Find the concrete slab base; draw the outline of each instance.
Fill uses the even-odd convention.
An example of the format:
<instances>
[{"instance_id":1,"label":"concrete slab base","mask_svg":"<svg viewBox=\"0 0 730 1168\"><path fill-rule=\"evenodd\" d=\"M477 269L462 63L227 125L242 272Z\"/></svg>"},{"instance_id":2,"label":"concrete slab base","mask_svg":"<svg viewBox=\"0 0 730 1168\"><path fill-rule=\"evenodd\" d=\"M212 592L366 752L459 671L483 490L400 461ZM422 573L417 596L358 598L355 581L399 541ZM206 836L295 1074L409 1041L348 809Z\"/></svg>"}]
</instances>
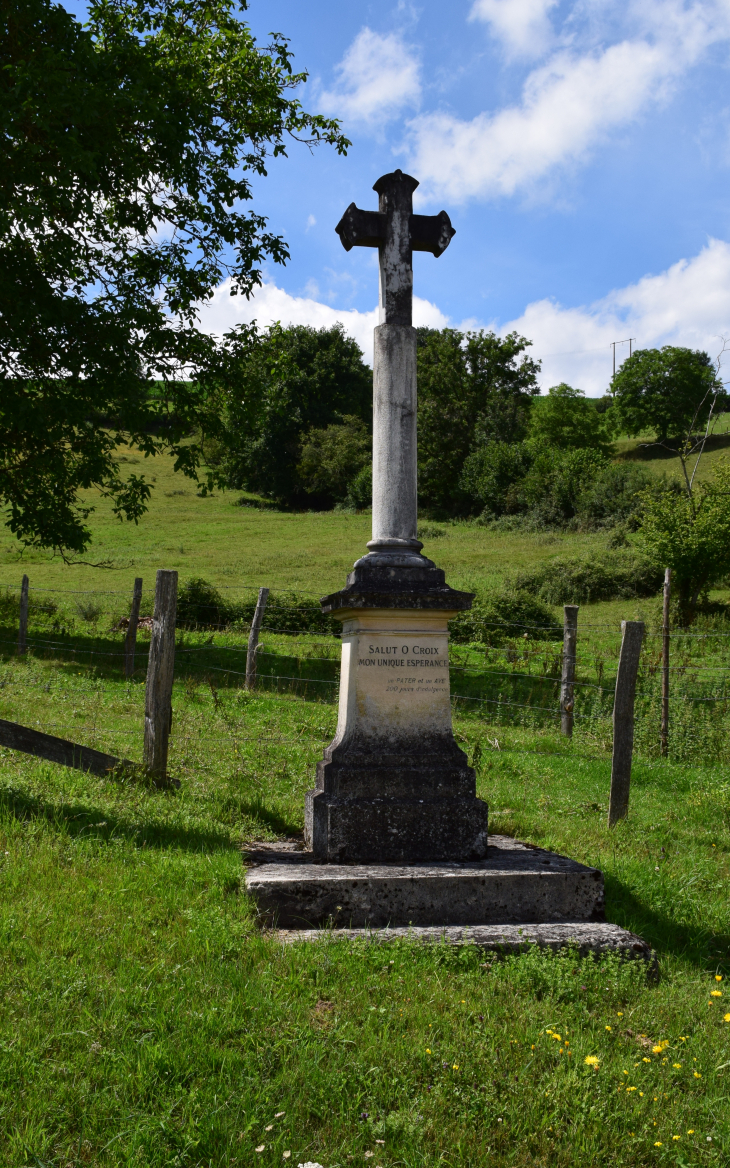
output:
<instances>
[{"instance_id":1,"label":"concrete slab base","mask_svg":"<svg viewBox=\"0 0 730 1168\"><path fill-rule=\"evenodd\" d=\"M522 952L535 945L556 951L568 947L575 947L582 956L592 953L601 954L615 951L623 956L640 958L656 968L655 954L643 939L617 925L604 922L566 922L562 923L484 925L467 927L451 926L400 927L376 929L343 929L277 930L277 938L286 944L317 941L324 944L346 941L364 941L379 944L403 941L460 946L471 944L499 956Z\"/></svg>"},{"instance_id":2,"label":"concrete slab base","mask_svg":"<svg viewBox=\"0 0 730 1168\"><path fill-rule=\"evenodd\" d=\"M309 929L324 925L342 929L545 924L572 924L604 920L603 873L551 852L504 836L490 835L486 858L478 861L407 864L316 864L311 852L298 851L295 844L251 850L246 888L256 902L263 924L281 928Z\"/></svg>"}]
</instances>

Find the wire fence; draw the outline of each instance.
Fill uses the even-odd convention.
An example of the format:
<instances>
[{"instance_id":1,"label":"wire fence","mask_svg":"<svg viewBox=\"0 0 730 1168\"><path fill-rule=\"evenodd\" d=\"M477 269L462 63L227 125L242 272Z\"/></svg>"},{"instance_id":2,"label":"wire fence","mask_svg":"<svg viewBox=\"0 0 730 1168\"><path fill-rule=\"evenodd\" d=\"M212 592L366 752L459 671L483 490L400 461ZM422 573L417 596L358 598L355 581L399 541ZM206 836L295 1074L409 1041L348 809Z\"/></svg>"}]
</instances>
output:
<instances>
[{"instance_id":1,"label":"wire fence","mask_svg":"<svg viewBox=\"0 0 730 1168\"><path fill-rule=\"evenodd\" d=\"M150 618L134 648L135 670L131 678L124 676L129 653L120 621L100 636L97 621L85 619L80 631L53 604L33 603L36 594L129 600L128 590L83 590L34 587L30 594L31 627L22 664L39 667L20 671L16 639L8 625L16 605L5 606L5 635L0 641L0 716L51 733L83 735L111 750L126 742L139 754L143 731L142 697L150 650ZM661 659L662 630L646 629L636 680L635 753L648 763L659 756L662 701L670 710L669 757L675 761L730 762L730 630L717 626L696 631L670 630L671 665ZM456 718L466 720L470 734L503 728L544 734L546 743L556 743L564 718L565 649L555 638L555 627L507 621L487 622L493 633L485 642L452 645L450 665L451 702ZM270 599L259 631L270 643L255 645L255 689L261 700L295 699L308 704L332 706L339 693L339 652L331 628L324 628L316 593L287 588ZM582 750L581 757L605 759L611 743L614 695L621 640L619 624L580 620L571 683L571 725L575 723L570 751ZM210 691L213 715L223 707L221 692L250 691L251 645L244 642L253 620L206 629L203 620L179 630L175 654L176 704L195 701L201 689ZM230 726L234 742L322 748L329 735L247 735ZM74 717L59 716L54 704L68 675L73 675ZM258 587L237 585L220 590L249 595L248 610L253 615ZM177 753L199 739L173 729L172 742ZM22 584L0 585L6 596L22 595ZM537 750L533 753L559 755L563 750Z\"/></svg>"}]
</instances>

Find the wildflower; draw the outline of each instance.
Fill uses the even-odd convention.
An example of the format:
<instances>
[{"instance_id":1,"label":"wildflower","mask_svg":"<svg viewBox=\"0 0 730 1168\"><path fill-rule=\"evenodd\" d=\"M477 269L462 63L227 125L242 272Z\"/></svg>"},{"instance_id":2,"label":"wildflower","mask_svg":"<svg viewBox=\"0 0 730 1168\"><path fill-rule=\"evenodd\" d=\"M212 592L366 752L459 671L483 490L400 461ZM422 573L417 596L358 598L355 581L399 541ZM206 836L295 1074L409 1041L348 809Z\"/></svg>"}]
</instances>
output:
<instances>
[{"instance_id":1,"label":"wildflower","mask_svg":"<svg viewBox=\"0 0 730 1168\"><path fill-rule=\"evenodd\" d=\"M675 1140L675 1141L680 1139L680 1135L673 1135L672 1139Z\"/></svg>"},{"instance_id":2,"label":"wildflower","mask_svg":"<svg viewBox=\"0 0 730 1168\"><path fill-rule=\"evenodd\" d=\"M606 1025L605 1028L605 1030L610 1032L612 1029L612 1027L608 1025Z\"/></svg>"},{"instance_id":3,"label":"wildflower","mask_svg":"<svg viewBox=\"0 0 730 1168\"><path fill-rule=\"evenodd\" d=\"M265 1145L263 1144L256 1147L255 1150L258 1153L262 1153L265 1149Z\"/></svg>"},{"instance_id":4,"label":"wildflower","mask_svg":"<svg viewBox=\"0 0 730 1168\"><path fill-rule=\"evenodd\" d=\"M624 1017L623 1012L618 1012L617 1016L620 1017Z\"/></svg>"},{"instance_id":5,"label":"wildflower","mask_svg":"<svg viewBox=\"0 0 730 1168\"><path fill-rule=\"evenodd\" d=\"M281 1111L276 1113L274 1118L277 1119L282 1117L286 1114L285 1111Z\"/></svg>"},{"instance_id":6,"label":"wildflower","mask_svg":"<svg viewBox=\"0 0 730 1168\"><path fill-rule=\"evenodd\" d=\"M286 1150L284 1151L283 1152L283 1159L288 1160L291 1156L291 1152L290 1150Z\"/></svg>"},{"instance_id":7,"label":"wildflower","mask_svg":"<svg viewBox=\"0 0 730 1168\"><path fill-rule=\"evenodd\" d=\"M271 1131L273 1128L273 1124L272 1124L265 1126L265 1131Z\"/></svg>"},{"instance_id":8,"label":"wildflower","mask_svg":"<svg viewBox=\"0 0 730 1168\"><path fill-rule=\"evenodd\" d=\"M643 1097L644 1095L644 1093L643 1092L639 1092L640 1097Z\"/></svg>"},{"instance_id":9,"label":"wildflower","mask_svg":"<svg viewBox=\"0 0 730 1168\"><path fill-rule=\"evenodd\" d=\"M634 1086L630 1087L627 1087L627 1093L630 1092L636 1091L638 1089Z\"/></svg>"},{"instance_id":10,"label":"wildflower","mask_svg":"<svg viewBox=\"0 0 730 1168\"><path fill-rule=\"evenodd\" d=\"M368 1159L374 1157L374 1152L373 1152L369 1150L365 1152L365 1158Z\"/></svg>"},{"instance_id":11,"label":"wildflower","mask_svg":"<svg viewBox=\"0 0 730 1168\"><path fill-rule=\"evenodd\" d=\"M662 1146L662 1142L660 1141L656 1141L654 1144L655 1147L660 1147Z\"/></svg>"},{"instance_id":12,"label":"wildflower","mask_svg":"<svg viewBox=\"0 0 730 1168\"><path fill-rule=\"evenodd\" d=\"M722 997L722 991L716 990L710 992L710 996L715 998Z\"/></svg>"},{"instance_id":13,"label":"wildflower","mask_svg":"<svg viewBox=\"0 0 730 1168\"><path fill-rule=\"evenodd\" d=\"M661 1044L657 1044L652 1047L652 1053L662 1053L663 1049L664 1049L662 1045Z\"/></svg>"},{"instance_id":14,"label":"wildflower","mask_svg":"<svg viewBox=\"0 0 730 1168\"><path fill-rule=\"evenodd\" d=\"M730 1022L730 1013L726 1013L724 1016L724 1021L726 1022Z\"/></svg>"},{"instance_id":15,"label":"wildflower","mask_svg":"<svg viewBox=\"0 0 730 1168\"><path fill-rule=\"evenodd\" d=\"M646 1063L650 1063L651 1061L651 1059L647 1057L645 1057L641 1060Z\"/></svg>"},{"instance_id":16,"label":"wildflower","mask_svg":"<svg viewBox=\"0 0 730 1168\"><path fill-rule=\"evenodd\" d=\"M457 1064L453 1064L452 1068L453 1070L457 1070L459 1069L459 1065Z\"/></svg>"},{"instance_id":17,"label":"wildflower","mask_svg":"<svg viewBox=\"0 0 730 1168\"><path fill-rule=\"evenodd\" d=\"M585 1065L591 1066L597 1068L600 1064L599 1059L594 1055L588 1055L584 1060Z\"/></svg>"},{"instance_id":18,"label":"wildflower","mask_svg":"<svg viewBox=\"0 0 730 1168\"><path fill-rule=\"evenodd\" d=\"M687 1134L689 1135L694 1134L694 1129L688 1129Z\"/></svg>"},{"instance_id":19,"label":"wildflower","mask_svg":"<svg viewBox=\"0 0 730 1168\"><path fill-rule=\"evenodd\" d=\"M465 1000L461 1000L461 1004L465 1004Z\"/></svg>"},{"instance_id":20,"label":"wildflower","mask_svg":"<svg viewBox=\"0 0 730 1168\"><path fill-rule=\"evenodd\" d=\"M383 1145L385 1144L385 1141L381 1139L376 1139L375 1142L376 1144Z\"/></svg>"},{"instance_id":21,"label":"wildflower","mask_svg":"<svg viewBox=\"0 0 730 1168\"><path fill-rule=\"evenodd\" d=\"M681 1064L677 1063L674 1063L673 1066L676 1069L681 1069Z\"/></svg>"},{"instance_id":22,"label":"wildflower","mask_svg":"<svg viewBox=\"0 0 730 1168\"><path fill-rule=\"evenodd\" d=\"M717 982L721 982L723 979L722 975L715 975L715 979Z\"/></svg>"},{"instance_id":23,"label":"wildflower","mask_svg":"<svg viewBox=\"0 0 730 1168\"><path fill-rule=\"evenodd\" d=\"M431 1054L432 1053L430 1049L428 1048L426 1048L426 1052L427 1054Z\"/></svg>"},{"instance_id":24,"label":"wildflower","mask_svg":"<svg viewBox=\"0 0 730 1168\"><path fill-rule=\"evenodd\" d=\"M624 1070L623 1073L624 1075L628 1075L630 1073L626 1070Z\"/></svg>"},{"instance_id":25,"label":"wildflower","mask_svg":"<svg viewBox=\"0 0 730 1168\"><path fill-rule=\"evenodd\" d=\"M535 1045L533 1043L531 1046L532 1051L533 1050L535 1049Z\"/></svg>"},{"instance_id":26,"label":"wildflower","mask_svg":"<svg viewBox=\"0 0 730 1168\"><path fill-rule=\"evenodd\" d=\"M702 1077L701 1074L695 1071L693 1073L695 1078L699 1079L700 1078Z\"/></svg>"}]
</instances>

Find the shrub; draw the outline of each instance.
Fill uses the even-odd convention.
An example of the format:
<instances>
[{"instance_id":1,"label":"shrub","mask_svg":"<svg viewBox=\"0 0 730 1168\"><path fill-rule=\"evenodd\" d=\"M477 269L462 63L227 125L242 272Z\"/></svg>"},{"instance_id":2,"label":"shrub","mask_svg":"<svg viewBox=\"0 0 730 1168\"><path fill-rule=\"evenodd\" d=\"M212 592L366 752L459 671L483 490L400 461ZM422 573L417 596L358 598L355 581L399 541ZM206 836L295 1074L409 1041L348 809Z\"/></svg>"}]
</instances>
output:
<instances>
[{"instance_id":1,"label":"shrub","mask_svg":"<svg viewBox=\"0 0 730 1168\"><path fill-rule=\"evenodd\" d=\"M235 616L233 608L226 602L219 591L207 581L201 578L194 578L187 581L178 592L176 624L181 628L202 627L221 627L231 623Z\"/></svg>"},{"instance_id":2,"label":"shrub","mask_svg":"<svg viewBox=\"0 0 730 1168\"><path fill-rule=\"evenodd\" d=\"M497 645L514 638L528 635L530 639L545 640L562 639L562 626L558 624L552 611L542 600L522 589L508 588L478 596L470 610L460 614L450 622L450 638L457 643L479 642L484 644Z\"/></svg>"},{"instance_id":3,"label":"shrub","mask_svg":"<svg viewBox=\"0 0 730 1168\"><path fill-rule=\"evenodd\" d=\"M519 573L514 580L515 587L523 590L549 604L586 603L602 600L627 599L654 596L660 587L664 573L649 560L635 554L617 551L609 558L595 557L591 559L556 558L531 570Z\"/></svg>"},{"instance_id":4,"label":"shrub","mask_svg":"<svg viewBox=\"0 0 730 1168\"><path fill-rule=\"evenodd\" d=\"M236 624L251 625L258 597L253 592L247 601L228 602L211 583L201 578L187 580L178 593L177 626L183 628L220 628ZM264 627L284 632L302 631L338 634L341 630L341 623L322 613L320 603L313 598L307 600L300 594L283 592L269 595L264 620Z\"/></svg>"},{"instance_id":5,"label":"shrub","mask_svg":"<svg viewBox=\"0 0 730 1168\"><path fill-rule=\"evenodd\" d=\"M577 502L576 514L586 527L606 527L622 524L630 530L636 530L643 504L641 494L657 483L656 476L640 464L628 462L612 462L603 468L594 480L582 493Z\"/></svg>"}]
</instances>

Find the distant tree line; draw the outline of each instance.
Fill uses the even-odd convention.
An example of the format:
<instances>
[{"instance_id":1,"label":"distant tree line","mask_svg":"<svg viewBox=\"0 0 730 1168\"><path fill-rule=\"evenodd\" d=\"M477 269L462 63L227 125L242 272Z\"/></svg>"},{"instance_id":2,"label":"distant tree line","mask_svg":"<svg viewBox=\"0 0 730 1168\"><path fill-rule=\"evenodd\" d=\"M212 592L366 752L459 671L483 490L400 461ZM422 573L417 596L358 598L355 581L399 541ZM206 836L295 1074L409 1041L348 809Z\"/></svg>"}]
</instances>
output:
<instances>
[{"instance_id":1,"label":"distant tree line","mask_svg":"<svg viewBox=\"0 0 730 1168\"><path fill-rule=\"evenodd\" d=\"M675 347L638 351L622 365L604 399L587 399L580 390L563 383L539 396L539 364L529 354L530 341L514 333L502 338L490 331L466 332L420 328L417 333L419 506L434 519L481 516L485 522L503 519L552 526L576 522L589 527L635 525L645 493L657 485L657 477L637 462L615 460L613 441L618 434L649 434L669 446L706 425L712 401L716 412L728 404L708 355ZM240 377L227 399L223 432L206 450L210 461L225 484L259 494L279 506L302 509L361 508L369 506L372 487L372 375L356 342L339 325L326 329L275 324L256 337L241 364Z\"/></svg>"}]
</instances>

